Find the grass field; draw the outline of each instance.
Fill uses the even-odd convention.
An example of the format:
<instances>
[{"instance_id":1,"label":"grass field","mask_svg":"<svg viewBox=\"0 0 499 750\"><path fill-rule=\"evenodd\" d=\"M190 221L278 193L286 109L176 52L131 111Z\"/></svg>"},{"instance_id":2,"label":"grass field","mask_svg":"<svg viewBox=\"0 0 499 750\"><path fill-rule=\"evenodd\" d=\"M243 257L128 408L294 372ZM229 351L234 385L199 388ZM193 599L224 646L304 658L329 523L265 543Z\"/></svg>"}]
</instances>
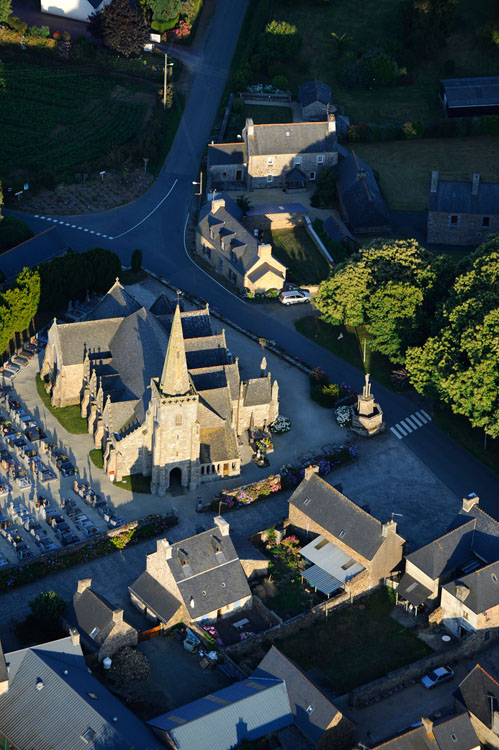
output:
<instances>
[{"instance_id":1,"label":"grass field","mask_svg":"<svg viewBox=\"0 0 499 750\"><path fill-rule=\"evenodd\" d=\"M332 86L334 104L341 104L353 122L403 122L416 119L429 120L443 118L443 113L438 96L439 78L446 77L445 64L450 58L456 64L453 76L474 75L496 75L499 62L499 50L480 49L475 35L478 27L486 23L488 16L489 0L462 0L460 4L461 18L457 25L457 30L438 52L433 60L425 61L422 56L409 71L414 79L411 85L386 87L376 90L358 90L346 88L340 84L340 74L346 63L345 58L336 59L330 33L347 34L349 39L345 52L354 56L367 49L382 48L396 58L404 57L404 43L400 36L397 17L400 0L352 0L348 2L314 3L297 0L291 3L287 0L271 0L268 20L274 19L285 20L295 25L303 38L302 52L286 64L285 74L288 78L292 92L296 93L299 84L313 77L319 78ZM261 73L256 73L255 78L264 82ZM249 24L246 33L252 31Z\"/></svg>"},{"instance_id":2,"label":"grass field","mask_svg":"<svg viewBox=\"0 0 499 750\"><path fill-rule=\"evenodd\" d=\"M9 61L4 63L5 93L2 97L2 116L0 120L0 175L5 176L20 168L41 172L48 171L62 173L77 169L81 165L94 163L99 158L134 138L144 125L147 108L144 98L153 96L137 91L137 86L123 79L118 83L105 75L86 75L78 68L57 65L29 64Z\"/></svg>"},{"instance_id":3,"label":"grass field","mask_svg":"<svg viewBox=\"0 0 499 750\"><path fill-rule=\"evenodd\" d=\"M327 621L320 621L294 635L276 642L276 646L305 670L320 669L343 693L377 678L425 656L431 650L424 642L418 639L414 632L403 627L390 616L393 604L386 589L381 589L354 605L331 613Z\"/></svg>"},{"instance_id":4,"label":"grass field","mask_svg":"<svg viewBox=\"0 0 499 750\"><path fill-rule=\"evenodd\" d=\"M87 421L81 417L81 410L79 405L56 408L53 407L50 401L50 397L45 390L43 382L37 373L36 380L36 386L38 394L48 411L52 413L67 432L74 434L84 434L88 432Z\"/></svg>"},{"instance_id":5,"label":"grass field","mask_svg":"<svg viewBox=\"0 0 499 750\"><path fill-rule=\"evenodd\" d=\"M473 172L479 172L484 182L499 182L499 137L482 137L427 139L378 143L359 143L351 146L379 174L381 190L391 209L406 211L421 211L427 209L431 170L438 170L440 179L470 181Z\"/></svg>"},{"instance_id":6,"label":"grass field","mask_svg":"<svg viewBox=\"0 0 499 750\"><path fill-rule=\"evenodd\" d=\"M302 284L316 284L329 276L330 266L302 226L292 229L286 229L274 230L271 234L271 241L274 253L278 260L285 264L288 269L287 280Z\"/></svg>"}]
</instances>

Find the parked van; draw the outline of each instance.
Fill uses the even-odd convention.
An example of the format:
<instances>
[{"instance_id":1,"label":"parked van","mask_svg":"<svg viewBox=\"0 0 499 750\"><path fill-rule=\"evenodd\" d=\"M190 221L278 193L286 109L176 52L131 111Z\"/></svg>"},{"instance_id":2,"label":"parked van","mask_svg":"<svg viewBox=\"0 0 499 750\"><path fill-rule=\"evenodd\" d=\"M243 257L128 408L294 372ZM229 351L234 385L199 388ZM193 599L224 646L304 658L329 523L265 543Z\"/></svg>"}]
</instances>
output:
<instances>
[{"instance_id":1,"label":"parked van","mask_svg":"<svg viewBox=\"0 0 499 750\"><path fill-rule=\"evenodd\" d=\"M287 290L289 291L284 291L279 295L279 299L282 304L287 305L295 304L300 303L310 303L310 292L303 290Z\"/></svg>"}]
</instances>

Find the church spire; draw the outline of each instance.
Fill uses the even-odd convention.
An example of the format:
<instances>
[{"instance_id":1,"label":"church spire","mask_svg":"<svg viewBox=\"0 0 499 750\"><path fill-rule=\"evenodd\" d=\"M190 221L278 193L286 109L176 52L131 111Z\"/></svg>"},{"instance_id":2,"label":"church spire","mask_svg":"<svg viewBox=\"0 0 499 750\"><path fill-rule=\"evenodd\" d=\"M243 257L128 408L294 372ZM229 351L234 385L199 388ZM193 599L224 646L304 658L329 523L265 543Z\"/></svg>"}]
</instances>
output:
<instances>
[{"instance_id":1,"label":"church spire","mask_svg":"<svg viewBox=\"0 0 499 750\"><path fill-rule=\"evenodd\" d=\"M172 396L184 395L189 392L190 386L186 358L180 311L178 303L177 305L173 319L160 385L161 390L165 395Z\"/></svg>"}]
</instances>

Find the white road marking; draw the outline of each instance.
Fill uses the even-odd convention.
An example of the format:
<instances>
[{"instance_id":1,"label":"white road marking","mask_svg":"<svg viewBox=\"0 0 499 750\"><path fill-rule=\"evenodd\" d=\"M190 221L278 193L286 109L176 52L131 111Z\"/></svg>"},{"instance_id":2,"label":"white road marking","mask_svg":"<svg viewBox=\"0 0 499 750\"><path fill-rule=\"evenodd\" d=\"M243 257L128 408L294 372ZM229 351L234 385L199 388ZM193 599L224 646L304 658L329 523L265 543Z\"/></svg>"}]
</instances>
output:
<instances>
[{"instance_id":1,"label":"white road marking","mask_svg":"<svg viewBox=\"0 0 499 750\"><path fill-rule=\"evenodd\" d=\"M407 417L406 416L406 420L409 424L411 426L415 429L419 429L417 428L421 427L421 423L415 420L413 416L412 415Z\"/></svg>"},{"instance_id":2,"label":"white road marking","mask_svg":"<svg viewBox=\"0 0 499 750\"><path fill-rule=\"evenodd\" d=\"M431 417L425 410L421 410L420 414L421 413L424 416L430 421L431 421Z\"/></svg>"},{"instance_id":3,"label":"white road marking","mask_svg":"<svg viewBox=\"0 0 499 750\"><path fill-rule=\"evenodd\" d=\"M431 421L431 417L423 410L420 411L408 416L392 427L390 429L395 436L399 439L406 436L416 430L424 426ZM398 434L402 432L402 435Z\"/></svg>"},{"instance_id":4,"label":"white road marking","mask_svg":"<svg viewBox=\"0 0 499 750\"><path fill-rule=\"evenodd\" d=\"M401 424L404 426L409 433L413 433L411 432L415 430L414 429L410 424L405 421L407 420L401 420L400 423Z\"/></svg>"},{"instance_id":5,"label":"white road marking","mask_svg":"<svg viewBox=\"0 0 499 750\"><path fill-rule=\"evenodd\" d=\"M117 239L131 232L147 220L163 203L170 195L175 187L178 181L176 178L173 184L168 192L154 208L140 221L132 227L118 235L108 238L112 240Z\"/></svg>"},{"instance_id":6,"label":"white road marking","mask_svg":"<svg viewBox=\"0 0 499 750\"><path fill-rule=\"evenodd\" d=\"M399 439L401 439L404 437L401 433L400 435L399 433L395 427L391 427L390 429L395 436Z\"/></svg>"}]
</instances>

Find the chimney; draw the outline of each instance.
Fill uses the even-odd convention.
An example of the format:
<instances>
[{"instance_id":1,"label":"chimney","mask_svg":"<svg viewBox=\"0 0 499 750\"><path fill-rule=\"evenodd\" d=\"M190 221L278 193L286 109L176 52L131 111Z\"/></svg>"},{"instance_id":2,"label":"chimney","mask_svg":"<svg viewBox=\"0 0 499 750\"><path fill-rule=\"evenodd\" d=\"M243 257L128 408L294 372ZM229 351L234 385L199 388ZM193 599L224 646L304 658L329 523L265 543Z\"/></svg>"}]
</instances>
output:
<instances>
[{"instance_id":1,"label":"chimney","mask_svg":"<svg viewBox=\"0 0 499 750\"><path fill-rule=\"evenodd\" d=\"M480 174L478 173L473 173L472 180L472 195L478 195L480 180Z\"/></svg>"},{"instance_id":2,"label":"chimney","mask_svg":"<svg viewBox=\"0 0 499 750\"><path fill-rule=\"evenodd\" d=\"M316 465L310 465L305 468L304 478L305 480L309 480L314 474L319 474L319 467Z\"/></svg>"},{"instance_id":3,"label":"chimney","mask_svg":"<svg viewBox=\"0 0 499 750\"><path fill-rule=\"evenodd\" d=\"M80 635L77 629L75 628L70 628L69 633L70 634L73 646L79 646L80 644Z\"/></svg>"},{"instance_id":4,"label":"chimney","mask_svg":"<svg viewBox=\"0 0 499 750\"><path fill-rule=\"evenodd\" d=\"M258 244L257 250L258 256L259 258L267 260L270 260L272 255L272 246L269 244Z\"/></svg>"},{"instance_id":5,"label":"chimney","mask_svg":"<svg viewBox=\"0 0 499 750\"><path fill-rule=\"evenodd\" d=\"M456 581L455 585L456 587L456 597L459 601L464 602L469 594L470 590L465 584L460 581Z\"/></svg>"},{"instance_id":6,"label":"chimney","mask_svg":"<svg viewBox=\"0 0 499 750\"><path fill-rule=\"evenodd\" d=\"M92 579L90 578L84 578L86 579L82 579L78 580L77 589L77 593L82 594L86 589L91 587Z\"/></svg>"},{"instance_id":7,"label":"chimney","mask_svg":"<svg viewBox=\"0 0 499 750\"><path fill-rule=\"evenodd\" d=\"M436 193L438 185L439 173L438 171L432 171L431 175L431 179L430 192L432 193Z\"/></svg>"},{"instance_id":8,"label":"chimney","mask_svg":"<svg viewBox=\"0 0 499 750\"><path fill-rule=\"evenodd\" d=\"M229 536L229 531L230 527L229 523L219 515L213 518L215 524L219 529L222 536Z\"/></svg>"},{"instance_id":9,"label":"chimney","mask_svg":"<svg viewBox=\"0 0 499 750\"><path fill-rule=\"evenodd\" d=\"M220 208L224 208L225 206L225 200L223 196L217 196L212 199L211 204L211 213L216 213L216 211Z\"/></svg>"},{"instance_id":10,"label":"chimney","mask_svg":"<svg viewBox=\"0 0 499 750\"><path fill-rule=\"evenodd\" d=\"M336 133L336 126L335 115L329 112L328 117L328 134L331 134Z\"/></svg>"},{"instance_id":11,"label":"chimney","mask_svg":"<svg viewBox=\"0 0 499 750\"><path fill-rule=\"evenodd\" d=\"M473 492L468 494L464 499L463 497L462 506L462 510L465 512L469 512L474 506L479 504L479 497Z\"/></svg>"},{"instance_id":12,"label":"chimney","mask_svg":"<svg viewBox=\"0 0 499 750\"><path fill-rule=\"evenodd\" d=\"M6 661L3 652L2 646L0 641L0 695L4 694L8 690L9 686L8 669Z\"/></svg>"},{"instance_id":13,"label":"chimney","mask_svg":"<svg viewBox=\"0 0 499 750\"><path fill-rule=\"evenodd\" d=\"M164 555L164 559L168 560L172 558L172 548L170 544L166 538L157 541L157 552Z\"/></svg>"},{"instance_id":14,"label":"chimney","mask_svg":"<svg viewBox=\"0 0 499 750\"><path fill-rule=\"evenodd\" d=\"M422 716L421 721L423 726L429 739L431 740L435 739L433 731L433 720L432 722L429 718L423 717Z\"/></svg>"},{"instance_id":15,"label":"chimney","mask_svg":"<svg viewBox=\"0 0 499 750\"><path fill-rule=\"evenodd\" d=\"M123 614L124 612L122 608L118 609L113 610L112 615L113 623L118 624L124 623L123 622Z\"/></svg>"},{"instance_id":16,"label":"chimney","mask_svg":"<svg viewBox=\"0 0 499 750\"><path fill-rule=\"evenodd\" d=\"M250 137L254 137L254 124L252 119L247 117L246 122L246 126L247 136Z\"/></svg>"},{"instance_id":17,"label":"chimney","mask_svg":"<svg viewBox=\"0 0 499 750\"><path fill-rule=\"evenodd\" d=\"M396 534L397 529L397 523L392 519L383 524L382 525L382 536L386 538L390 530L391 531Z\"/></svg>"}]
</instances>

